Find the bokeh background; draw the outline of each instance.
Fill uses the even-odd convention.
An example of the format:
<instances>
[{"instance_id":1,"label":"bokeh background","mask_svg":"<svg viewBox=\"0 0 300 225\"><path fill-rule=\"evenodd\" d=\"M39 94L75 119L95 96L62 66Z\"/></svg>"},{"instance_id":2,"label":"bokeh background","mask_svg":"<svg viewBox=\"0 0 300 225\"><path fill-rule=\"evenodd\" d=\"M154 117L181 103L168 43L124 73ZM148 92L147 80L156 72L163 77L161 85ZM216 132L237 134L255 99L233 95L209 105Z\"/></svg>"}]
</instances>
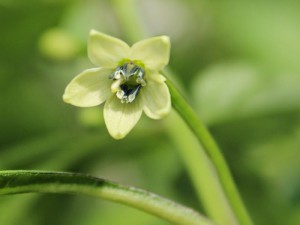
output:
<instances>
[{"instance_id":1,"label":"bokeh background","mask_svg":"<svg viewBox=\"0 0 300 225\"><path fill-rule=\"evenodd\" d=\"M171 37L172 47L170 66L176 75L176 79L192 104L214 135L228 161L242 196L254 220L257 225L300 225L300 2L292 0L283 1L265 0L240 1L234 0L219 1L193 0L138 0L134 11L148 36L164 34ZM62 102L62 95L65 87L72 78L84 69L92 67L86 55L86 43L89 30L93 28L125 40L131 43L113 3L107 0L0 0L0 169L31 169L69 171L85 173L150 190L201 211L203 206L197 200L189 178L173 142L169 135L164 121L152 121L144 117L135 129L124 140L116 141L109 136L103 123L102 106L86 109L77 108ZM163 225L168 223L134 209L105 201L82 196L28 194L15 196L0 196L0 224L7 225L69 224L76 225L115 224L125 225Z\"/></svg>"}]
</instances>

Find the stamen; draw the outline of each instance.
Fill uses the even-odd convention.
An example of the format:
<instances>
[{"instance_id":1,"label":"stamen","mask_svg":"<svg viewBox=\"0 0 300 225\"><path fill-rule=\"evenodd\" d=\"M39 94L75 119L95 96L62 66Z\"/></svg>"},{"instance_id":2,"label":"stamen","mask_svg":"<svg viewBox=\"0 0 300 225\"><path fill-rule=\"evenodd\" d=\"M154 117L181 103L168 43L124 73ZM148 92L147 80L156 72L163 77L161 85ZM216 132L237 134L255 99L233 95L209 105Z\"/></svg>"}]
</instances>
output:
<instances>
[{"instance_id":1,"label":"stamen","mask_svg":"<svg viewBox=\"0 0 300 225\"><path fill-rule=\"evenodd\" d=\"M124 65L117 67L115 71L108 78L114 80L111 86L111 89L112 93L116 93L116 98L120 99L121 103L131 103L135 100L139 93L142 87L146 85L146 81L144 79L145 74L145 70L142 68L136 65L135 66L133 62L128 62L130 63L125 63Z\"/></svg>"},{"instance_id":2,"label":"stamen","mask_svg":"<svg viewBox=\"0 0 300 225\"><path fill-rule=\"evenodd\" d=\"M129 95L128 97L128 101L125 103L130 103L134 101L135 97L135 95Z\"/></svg>"},{"instance_id":3,"label":"stamen","mask_svg":"<svg viewBox=\"0 0 300 225\"><path fill-rule=\"evenodd\" d=\"M141 88L141 85L138 85L140 86L136 86L138 87L134 90L133 91L128 97L128 102L130 103L134 101L139 92Z\"/></svg>"},{"instance_id":4,"label":"stamen","mask_svg":"<svg viewBox=\"0 0 300 225\"><path fill-rule=\"evenodd\" d=\"M143 85L141 86L146 86L146 81L142 78L137 78L136 81L137 83Z\"/></svg>"},{"instance_id":5,"label":"stamen","mask_svg":"<svg viewBox=\"0 0 300 225\"><path fill-rule=\"evenodd\" d=\"M122 90L118 90L116 94L116 95L119 99L123 99L123 97L125 94L126 93Z\"/></svg>"},{"instance_id":6,"label":"stamen","mask_svg":"<svg viewBox=\"0 0 300 225\"><path fill-rule=\"evenodd\" d=\"M121 84L122 84L123 80L121 79L117 80L116 80L112 83L111 88L112 93L114 93L118 91Z\"/></svg>"},{"instance_id":7,"label":"stamen","mask_svg":"<svg viewBox=\"0 0 300 225\"><path fill-rule=\"evenodd\" d=\"M141 67L137 74L137 78L139 78L143 79L145 74L144 68L143 70Z\"/></svg>"},{"instance_id":8,"label":"stamen","mask_svg":"<svg viewBox=\"0 0 300 225\"><path fill-rule=\"evenodd\" d=\"M127 66L128 64L127 63L123 65L116 68L116 69L109 77L109 79L112 79L117 80L122 78L124 79L126 78L125 73L126 75Z\"/></svg>"},{"instance_id":9,"label":"stamen","mask_svg":"<svg viewBox=\"0 0 300 225\"><path fill-rule=\"evenodd\" d=\"M121 79L121 78L123 75L122 71L120 70L118 71L116 71L114 77L114 79Z\"/></svg>"},{"instance_id":10,"label":"stamen","mask_svg":"<svg viewBox=\"0 0 300 225\"><path fill-rule=\"evenodd\" d=\"M137 74L140 69L140 67L136 66L134 66L130 71L128 77L127 75L127 79L130 79L132 76L137 75Z\"/></svg>"}]
</instances>

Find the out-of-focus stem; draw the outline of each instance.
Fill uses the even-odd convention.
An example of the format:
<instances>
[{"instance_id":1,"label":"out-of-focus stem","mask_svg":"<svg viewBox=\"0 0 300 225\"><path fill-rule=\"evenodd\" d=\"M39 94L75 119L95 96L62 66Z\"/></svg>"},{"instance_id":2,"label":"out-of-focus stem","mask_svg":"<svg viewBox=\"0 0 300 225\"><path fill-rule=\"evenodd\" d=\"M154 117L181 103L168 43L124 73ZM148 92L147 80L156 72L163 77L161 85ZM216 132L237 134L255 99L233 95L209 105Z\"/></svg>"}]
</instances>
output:
<instances>
[{"instance_id":1,"label":"out-of-focus stem","mask_svg":"<svg viewBox=\"0 0 300 225\"><path fill-rule=\"evenodd\" d=\"M167 79L167 84L169 88L172 98L172 104L174 108L190 128L202 146L204 151L210 159L215 170L219 178L225 194L232 209L240 225L252 225L252 222L241 199L238 191L235 184L228 166L219 148L208 130L191 107L171 82Z\"/></svg>"}]
</instances>

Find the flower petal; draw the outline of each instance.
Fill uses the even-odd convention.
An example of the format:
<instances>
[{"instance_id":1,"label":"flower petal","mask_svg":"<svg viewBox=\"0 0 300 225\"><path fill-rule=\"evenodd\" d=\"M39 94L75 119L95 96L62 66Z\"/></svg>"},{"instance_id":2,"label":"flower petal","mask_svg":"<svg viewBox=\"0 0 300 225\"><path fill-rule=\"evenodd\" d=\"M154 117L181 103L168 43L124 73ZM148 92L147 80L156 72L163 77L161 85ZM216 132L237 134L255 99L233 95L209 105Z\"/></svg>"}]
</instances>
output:
<instances>
[{"instance_id":1,"label":"flower petal","mask_svg":"<svg viewBox=\"0 0 300 225\"><path fill-rule=\"evenodd\" d=\"M110 88L111 80L107 77L112 73L113 69L104 68L106 69L100 68L94 68L90 69L84 71L73 79L68 85L65 90L63 97L64 101L73 105L81 107L89 107L98 105L104 102L112 94Z\"/></svg>"},{"instance_id":2,"label":"flower petal","mask_svg":"<svg viewBox=\"0 0 300 225\"><path fill-rule=\"evenodd\" d=\"M170 50L170 41L169 37L165 36L157 36L159 37L155 37L140 41L134 44L131 49L131 53L130 58L133 60L139 60L143 61L143 62L147 68L151 70L158 71L168 64L169 60Z\"/></svg>"},{"instance_id":3,"label":"flower petal","mask_svg":"<svg viewBox=\"0 0 300 225\"><path fill-rule=\"evenodd\" d=\"M89 38L88 49L88 55L91 62L98 66L103 67L116 67L116 66L119 62L121 60L128 57L129 52L130 48L126 43L121 40L111 36L102 33L95 30L91 30Z\"/></svg>"},{"instance_id":4,"label":"flower petal","mask_svg":"<svg viewBox=\"0 0 300 225\"><path fill-rule=\"evenodd\" d=\"M164 81L166 80L163 76L159 75L153 76L152 74L152 79L148 79L147 82L147 86L143 87L140 94L141 94L143 101L143 109L146 115L151 118L154 119L159 119L166 115L170 112L171 106L171 98L169 90L167 86Z\"/></svg>"},{"instance_id":5,"label":"flower petal","mask_svg":"<svg viewBox=\"0 0 300 225\"><path fill-rule=\"evenodd\" d=\"M142 109L141 105L139 101L135 101L132 103L121 103L119 99L115 96L113 96L105 103L104 108L104 119L108 130L111 136L116 139L121 139L127 135L136 124L140 118L142 113Z\"/></svg>"}]
</instances>

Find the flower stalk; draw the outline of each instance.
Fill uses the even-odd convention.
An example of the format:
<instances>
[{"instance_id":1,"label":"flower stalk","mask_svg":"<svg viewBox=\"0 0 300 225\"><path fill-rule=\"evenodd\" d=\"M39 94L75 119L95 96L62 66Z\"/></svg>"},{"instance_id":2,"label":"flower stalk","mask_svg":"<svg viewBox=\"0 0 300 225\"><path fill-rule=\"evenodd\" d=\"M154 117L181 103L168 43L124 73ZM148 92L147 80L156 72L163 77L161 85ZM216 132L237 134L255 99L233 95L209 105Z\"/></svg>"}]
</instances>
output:
<instances>
[{"instance_id":1,"label":"flower stalk","mask_svg":"<svg viewBox=\"0 0 300 225\"><path fill-rule=\"evenodd\" d=\"M154 194L143 190L132 187L124 186L102 179L81 174L61 172L53 172L16 170L14 171L0 171L0 195L11 194L29 193L33 192L48 193L59 193L82 194L98 197L108 200L124 204L145 211L168 221L174 224L181 225L211 225L215 224L197 212L191 209Z\"/></svg>"},{"instance_id":2,"label":"flower stalk","mask_svg":"<svg viewBox=\"0 0 300 225\"><path fill-rule=\"evenodd\" d=\"M215 168L198 140L182 118L175 110L172 110L171 114L164 120L168 135L178 154L184 165L194 187L197 196L207 215L219 225L239 225L239 224L226 196Z\"/></svg>"},{"instance_id":3,"label":"flower stalk","mask_svg":"<svg viewBox=\"0 0 300 225\"><path fill-rule=\"evenodd\" d=\"M191 107L171 82L168 79L166 82L169 88L170 94L171 92L172 105L177 112L190 128L200 143L203 147L203 149L210 159L212 163L215 168L219 178L224 191L235 215L241 225L252 225L251 219L247 212L245 207L242 201L233 179L229 168L220 150L215 141L205 126Z\"/></svg>"}]
</instances>

